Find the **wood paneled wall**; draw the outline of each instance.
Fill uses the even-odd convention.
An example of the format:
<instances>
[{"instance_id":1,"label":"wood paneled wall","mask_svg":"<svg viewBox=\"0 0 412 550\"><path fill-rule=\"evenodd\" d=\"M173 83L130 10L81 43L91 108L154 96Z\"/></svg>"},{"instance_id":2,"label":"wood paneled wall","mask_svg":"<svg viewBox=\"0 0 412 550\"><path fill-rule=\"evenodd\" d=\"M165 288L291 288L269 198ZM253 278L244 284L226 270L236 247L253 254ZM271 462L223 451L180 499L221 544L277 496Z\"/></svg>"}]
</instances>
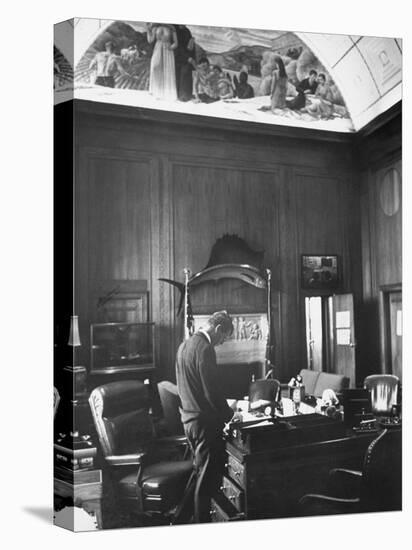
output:
<instances>
[{"instance_id":1,"label":"wood paneled wall","mask_svg":"<svg viewBox=\"0 0 412 550\"><path fill-rule=\"evenodd\" d=\"M248 130L246 124L233 129L227 121L197 116L196 123L186 124L177 114L175 123L131 113L131 109L78 102L76 106L76 228L76 307L80 318L84 344L84 362L88 365L88 328L94 317L93 288L99 279L147 279L150 296L150 314L157 327L157 357L162 376L174 379L174 353L182 334L182 321L175 316L179 298L170 286L157 280L162 277L183 281L183 268L188 266L194 273L205 267L214 241L225 233L237 233L253 248L265 251L265 264L273 270L273 304L276 360L282 380L287 380L306 364L304 293L300 287L300 258L302 253L339 254L343 270L343 292L354 292L360 302L362 287L360 224L358 179L353 169L353 153L350 141L330 134L331 140L319 140L317 132L276 135ZM233 311L264 309L264 293L232 281L224 281L201 288L192 297L198 311L224 306Z\"/></svg>"},{"instance_id":2,"label":"wood paneled wall","mask_svg":"<svg viewBox=\"0 0 412 550\"><path fill-rule=\"evenodd\" d=\"M402 284L402 202L400 193L399 198L400 202L398 211L392 215L385 213L383 186L384 177L389 170L394 168L402 175L401 157L402 153L401 114L372 135L362 139L359 144L360 156L359 154L361 189L360 201L361 207L362 241L363 301L361 314L363 319L362 332L363 343L362 348L364 352L358 368L363 377L373 373L384 372L384 360L382 353L381 333L383 320L379 308L380 291L382 286Z\"/></svg>"}]
</instances>

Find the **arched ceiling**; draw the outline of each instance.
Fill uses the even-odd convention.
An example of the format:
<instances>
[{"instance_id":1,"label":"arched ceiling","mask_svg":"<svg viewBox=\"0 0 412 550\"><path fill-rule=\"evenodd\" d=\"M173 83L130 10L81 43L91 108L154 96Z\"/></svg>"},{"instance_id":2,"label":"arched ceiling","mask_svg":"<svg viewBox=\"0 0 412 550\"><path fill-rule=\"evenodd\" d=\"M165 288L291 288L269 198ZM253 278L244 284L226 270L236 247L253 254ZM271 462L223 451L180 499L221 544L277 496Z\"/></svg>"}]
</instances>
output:
<instances>
[{"instance_id":1,"label":"arched ceiling","mask_svg":"<svg viewBox=\"0 0 412 550\"><path fill-rule=\"evenodd\" d=\"M357 131L402 99L402 43L400 39L394 38L291 32L281 31L188 25L197 43L208 53L220 54L241 47L255 46L276 51L287 43L293 44L294 40L305 45L316 57L340 90L353 125L345 131ZM55 35L55 47L72 63L75 70L80 64L86 53L92 46L115 22L111 20L78 18L57 25ZM123 21L137 32L145 33L145 23L141 22ZM282 124L299 125L292 119ZM131 104L125 92L125 102ZM122 102L117 97L114 102ZM71 38L74 30L74 42Z\"/></svg>"},{"instance_id":2,"label":"arched ceiling","mask_svg":"<svg viewBox=\"0 0 412 550\"><path fill-rule=\"evenodd\" d=\"M317 34L313 33L296 33L321 60L338 85L347 105L356 130L357 130L402 99L402 44L400 39L379 37Z\"/></svg>"}]
</instances>

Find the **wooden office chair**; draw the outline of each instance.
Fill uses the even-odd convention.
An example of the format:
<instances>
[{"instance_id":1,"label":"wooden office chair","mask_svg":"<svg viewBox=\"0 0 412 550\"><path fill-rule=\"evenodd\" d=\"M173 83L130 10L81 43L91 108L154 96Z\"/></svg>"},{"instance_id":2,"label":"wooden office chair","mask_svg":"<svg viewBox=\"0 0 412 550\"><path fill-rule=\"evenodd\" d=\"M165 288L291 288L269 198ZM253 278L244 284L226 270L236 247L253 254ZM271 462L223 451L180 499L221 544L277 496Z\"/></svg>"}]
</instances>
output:
<instances>
[{"instance_id":1,"label":"wooden office chair","mask_svg":"<svg viewBox=\"0 0 412 550\"><path fill-rule=\"evenodd\" d=\"M362 472L342 469L335 469L330 472L331 495L308 494L301 498L299 503L302 515L324 515L344 513L393 511L402 509L402 431L400 426L393 426L385 429L379 435L369 446L365 454Z\"/></svg>"},{"instance_id":2,"label":"wooden office chair","mask_svg":"<svg viewBox=\"0 0 412 550\"><path fill-rule=\"evenodd\" d=\"M161 438L156 437L155 428L149 411L150 403L147 386L138 380L128 380L110 383L95 388L91 393L89 402L103 457L105 477L111 480L120 504L129 512L161 518L168 523L173 522L176 509L184 495L185 489L193 470L192 460L177 460L181 453L176 451L182 446L186 446L186 437L177 435Z\"/></svg>"},{"instance_id":3,"label":"wooden office chair","mask_svg":"<svg viewBox=\"0 0 412 550\"><path fill-rule=\"evenodd\" d=\"M389 416L393 405L397 404L398 399L399 379L397 376L389 374L379 374L375 375L371 375L365 378L364 383L364 388L369 390L371 393L371 402L372 412L376 415L385 415Z\"/></svg>"}]
</instances>

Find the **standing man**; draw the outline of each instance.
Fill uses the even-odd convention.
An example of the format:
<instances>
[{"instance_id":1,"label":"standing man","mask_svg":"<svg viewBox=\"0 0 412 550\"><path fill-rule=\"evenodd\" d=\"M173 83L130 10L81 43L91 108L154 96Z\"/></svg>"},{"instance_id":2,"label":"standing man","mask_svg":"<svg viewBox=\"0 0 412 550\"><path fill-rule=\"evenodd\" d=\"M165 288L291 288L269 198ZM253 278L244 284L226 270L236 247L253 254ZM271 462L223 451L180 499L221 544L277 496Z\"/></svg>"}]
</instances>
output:
<instances>
[{"instance_id":1,"label":"standing man","mask_svg":"<svg viewBox=\"0 0 412 550\"><path fill-rule=\"evenodd\" d=\"M96 73L95 84L98 85L114 88L115 86L114 74L118 72L123 75L128 74L123 68L118 57L114 54L114 45L112 41L105 42L105 51L99 52L94 57L89 66L89 70L95 69Z\"/></svg>"},{"instance_id":2,"label":"standing man","mask_svg":"<svg viewBox=\"0 0 412 550\"><path fill-rule=\"evenodd\" d=\"M232 320L226 311L220 311L214 313L209 319L205 329L201 329L181 344L177 352L176 365L177 386L182 405L182 419L184 430L192 449L197 478L195 492L195 522L210 522L210 499L219 489L224 467L225 449L222 435L224 424L239 417L228 405L221 391L218 375L218 368L216 362L215 346L222 344L233 332Z\"/></svg>"}]
</instances>

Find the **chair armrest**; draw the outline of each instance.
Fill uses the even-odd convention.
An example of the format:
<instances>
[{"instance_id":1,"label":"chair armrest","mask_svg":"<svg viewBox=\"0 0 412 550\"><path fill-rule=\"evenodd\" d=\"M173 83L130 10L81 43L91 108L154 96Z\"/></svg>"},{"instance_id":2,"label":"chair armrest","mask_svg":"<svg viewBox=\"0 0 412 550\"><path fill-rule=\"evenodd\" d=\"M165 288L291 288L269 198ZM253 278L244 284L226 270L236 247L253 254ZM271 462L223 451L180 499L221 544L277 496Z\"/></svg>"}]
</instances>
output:
<instances>
[{"instance_id":1,"label":"chair armrest","mask_svg":"<svg viewBox=\"0 0 412 550\"><path fill-rule=\"evenodd\" d=\"M328 490L333 496L340 498L355 498L359 497L361 489L362 473L360 471L337 468L329 471Z\"/></svg>"},{"instance_id":2,"label":"chair armrest","mask_svg":"<svg viewBox=\"0 0 412 550\"><path fill-rule=\"evenodd\" d=\"M185 435L175 435L171 436L167 436L155 439L155 445L166 446L174 447L179 446L183 446L187 445L187 439Z\"/></svg>"},{"instance_id":3,"label":"chair armrest","mask_svg":"<svg viewBox=\"0 0 412 550\"><path fill-rule=\"evenodd\" d=\"M111 466L121 466L138 465L142 465L145 457L146 457L145 451L140 453L129 454L121 455L113 455L105 457L105 461Z\"/></svg>"},{"instance_id":4,"label":"chair armrest","mask_svg":"<svg viewBox=\"0 0 412 550\"><path fill-rule=\"evenodd\" d=\"M330 471L329 475L334 476L340 476L344 479L352 478L355 479L360 479L362 476L362 472L357 470L352 470L339 468L335 468Z\"/></svg>"},{"instance_id":5,"label":"chair armrest","mask_svg":"<svg viewBox=\"0 0 412 550\"><path fill-rule=\"evenodd\" d=\"M306 494L299 501L299 505L303 514L306 515L325 515L342 513L343 514L358 512L360 502L359 498L348 499L332 497L324 495L314 494Z\"/></svg>"}]
</instances>

